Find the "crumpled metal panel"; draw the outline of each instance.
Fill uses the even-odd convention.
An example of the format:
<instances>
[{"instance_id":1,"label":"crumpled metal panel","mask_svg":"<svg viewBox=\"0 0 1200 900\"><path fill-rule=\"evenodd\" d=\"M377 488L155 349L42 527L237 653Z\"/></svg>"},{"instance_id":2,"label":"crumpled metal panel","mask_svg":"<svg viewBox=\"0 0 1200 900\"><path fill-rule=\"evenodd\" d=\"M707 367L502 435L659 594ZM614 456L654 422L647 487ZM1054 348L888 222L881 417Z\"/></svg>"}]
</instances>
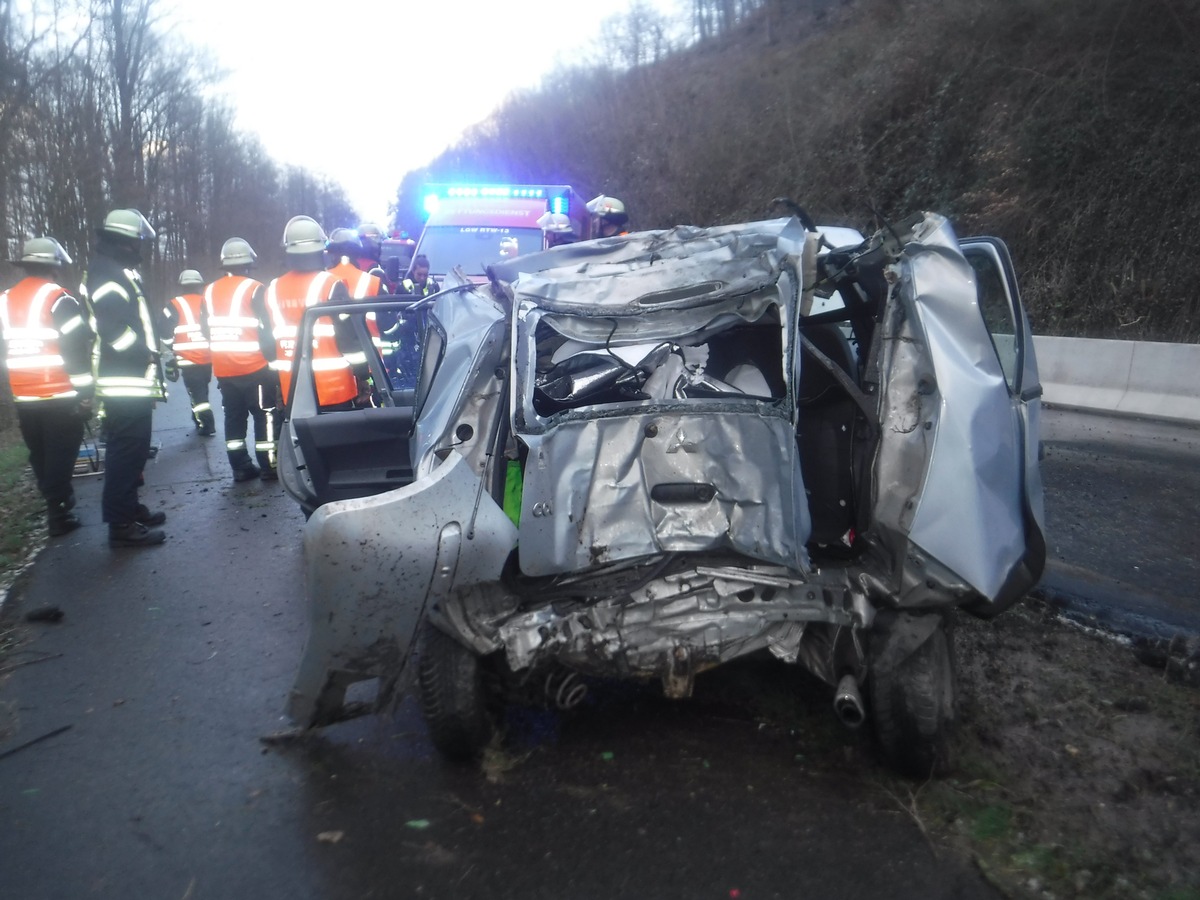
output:
<instances>
[{"instance_id":1,"label":"crumpled metal panel","mask_svg":"<svg viewBox=\"0 0 1200 900\"><path fill-rule=\"evenodd\" d=\"M717 396L635 400L581 397L571 410L540 416L533 401L550 352L583 354L590 346L599 360L637 348L639 356L659 341L695 348L734 329L761 323L783 354L759 363L773 369L765 375L786 386L796 357L792 336L800 297L803 251L810 238L796 220L782 219L707 229L684 227L554 250L493 269L500 278L515 278L513 427L526 448L520 551L521 571L533 576L586 570L612 562L663 553L729 550L799 571L807 567L805 545L811 529L795 440L794 405L789 388L760 401L715 378ZM554 392L582 389L586 373L576 385L554 386ZM748 371L746 384L768 382ZM539 344L541 335L553 335L555 343ZM673 354L656 364L680 363Z\"/></svg>"},{"instance_id":2,"label":"crumpled metal panel","mask_svg":"<svg viewBox=\"0 0 1200 900\"><path fill-rule=\"evenodd\" d=\"M523 436L529 449L525 471L519 554L522 572L533 575L581 571L609 562L665 552L731 550L801 571L807 567L806 543L811 527L795 445L794 426L787 417L765 411L734 410L673 414L653 413L564 421L543 434ZM707 502L660 503L651 497L656 485L711 485L713 497Z\"/></svg>"},{"instance_id":3,"label":"crumpled metal panel","mask_svg":"<svg viewBox=\"0 0 1200 900\"><path fill-rule=\"evenodd\" d=\"M821 583L798 579L785 568L716 565L691 568L650 580L632 594L602 598L585 606L559 612L550 604L510 615L495 628L493 641L504 648L509 665L515 672L551 659L585 671L668 678L681 662L693 673L759 649L768 648L776 657L794 662L799 658L806 625L814 622L846 627L867 627L874 612L860 597L832 579Z\"/></svg>"},{"instance_id":4,"label":"crumpled metal panel","mask_svg":"<svg viewBox=\"0 0 1200 900\"><path fill-rule=\"evenodd\" d=\"M591 315L633 314L639 305L680 309L701 306L718 292L742 295L774 280L769 273L783 258L796 257L796 267L809 236L797 219L783 218L773 220L714 227L679 226L669 230L647 232L563 246L494 266L493 273L547 310ZM554 270L552 277L542 278L538 273ZM688 273L704 273L692 278Z\"/></svg>"},{"instance_id":5,"label":"crumpled metal panel","mask_svg":"<svg viewBox=\"0 0 1200 900\"><path fill-rule=\"evenodd\" d=\"M346 683L400 671L427 604L469 585L496 581L516 540L516 527L485 491L465 458L454 452L433 474L415 483L384 494L326 504L318 509L307 523L304 533L310 632L288 706L288 715L301 726L313 725L322 710L339 708Z\"/></svg>"},{"instance_id":6,"label":"crumpled metal panel","mask_svg":"<svg viewBox=\"0 0 1200 900\"><path fill-rule=\"evenodd\" d=\"M497 397L508 389L503 381L495 377L497 368L505 361L508 350L506 311L490 294L486 285L477 288L442 292L432 303L429 316L432 327L444 341L444 355L429 387L411 440L413 468L417 478L427 475L440 463L435 453L452 442L458 451L469 458L477 471L482 471L482 457L487 451L488 425L498 406ZM475 433L465 447L455 436L455 422L467 423Z\"/></svg>"},{"instance_id":7,"label":"crumpled metal panel","mask_svg":"<svg viewBox=\"0 0 1200 900\"><path fill-rule=\"evenodd\" d=\"M924 427L925 421L934 422L925 481L917 496L909 534L912 541L989 599L995 597L1011 569L1025 553L1025 539L1021 508L1022 486L1020 431L1005 379L978 306L973 270L959 252L955 235L946 219L930 216L930 230L906 248L902 262L901 299L918 314L925 350L936 374L936 392L925 395L925 402L938 404L937 416L914 411L913 428Z\"/></svg>"}]
</instances>

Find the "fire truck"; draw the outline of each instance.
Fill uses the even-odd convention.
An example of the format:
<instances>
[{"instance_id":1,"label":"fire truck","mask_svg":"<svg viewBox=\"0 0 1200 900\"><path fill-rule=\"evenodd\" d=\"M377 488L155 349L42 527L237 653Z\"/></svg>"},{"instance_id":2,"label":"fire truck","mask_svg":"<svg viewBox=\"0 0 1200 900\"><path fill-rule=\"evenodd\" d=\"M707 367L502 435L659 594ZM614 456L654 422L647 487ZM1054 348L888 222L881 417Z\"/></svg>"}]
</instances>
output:
<instances>
[{"instance_id":1,"label":"fire truck","mask_svg":"<svg viewBox=\"0 0 1200 900\"><path fill-rule=\"evenodd\" d=\"M414 254L428 257L431 275L440 281L457 266L474 282L485 282L487 266L545 248L545 236L537 221L546 211L568 215L578 239L590 238L590 221L583 198L569 185L557 184L523 185L442 183L425 185L423 205L427 218Z\"/></svg>"}]
</instances>

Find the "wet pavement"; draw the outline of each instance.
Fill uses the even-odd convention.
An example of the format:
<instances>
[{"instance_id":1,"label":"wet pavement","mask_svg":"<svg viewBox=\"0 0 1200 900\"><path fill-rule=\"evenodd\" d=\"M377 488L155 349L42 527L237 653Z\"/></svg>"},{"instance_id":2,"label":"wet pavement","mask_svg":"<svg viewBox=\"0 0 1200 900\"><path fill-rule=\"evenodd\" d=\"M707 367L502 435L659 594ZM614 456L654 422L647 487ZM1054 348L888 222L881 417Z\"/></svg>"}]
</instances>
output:
<instances>
[{"instance_id":1,"label":"wet pavement","mask_svg":"<svg viewBox=\"0 0 1200 900\"><path fill-rule=\"evenodd\" d=\"M1051 410L1043 419L1042 437L1045 453L1041 468L1046 488L1048 566L1038 592L1079 620L1137 638L1168 639L1174 635L1200 636L1200 426L1195 425L1105 416L1067 410Z\"/></svg>"},{"instance_id":2,"label":"wet pavement","mask_svg":"<svg viewBox=\"0 0 1200 900\"><path fill-rule=\"evenodd\" d=\"M220 439L193 436L182 390L155 417L161 452L148 469L145 502L168 513L166 545L138 550L110 550L99 517L99 478L79 479L79 512L87 526L51 544L10 601L7 616L53 603L66 613L61 622L22 625L24 641L4 664L22 664L0 679L0 828L0 897L311 898L408 897L615 898L973 898L998 896L975 871L944 849L935 850L889 791L887 779L864 776L865 740L838 727L829 708L832 692L794 668L745 664L700 677L695 701L670 704L645 691L604 687L585 711L570 718L535 712L509 714L507 743L478 767L449 766L434 755L411 698L391 717L369 717L330 728L312 739L268 745L259 739L283 729L282 709L305 637L301 548L302 515L276 484L233 484ZM1051 523L1076 507L1050 502ZM761 716L764 701L788 707Z\"/></svg>"}]
</instances>

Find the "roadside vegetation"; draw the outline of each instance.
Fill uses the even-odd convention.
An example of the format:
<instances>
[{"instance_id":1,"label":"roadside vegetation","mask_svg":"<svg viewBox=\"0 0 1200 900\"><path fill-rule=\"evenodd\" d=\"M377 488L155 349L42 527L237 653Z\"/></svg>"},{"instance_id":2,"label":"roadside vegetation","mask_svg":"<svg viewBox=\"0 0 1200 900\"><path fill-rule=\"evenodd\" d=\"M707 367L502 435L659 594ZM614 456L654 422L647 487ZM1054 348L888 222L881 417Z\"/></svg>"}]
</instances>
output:
<instances>
[{"instance_id":1,"label":"roadside vegetation","mask_svg":"<svg viewBox=\"0 0 1200 900\"><path fill-rule=\"evenodd\" d=\"M28 467L28 452L17 429L0 430L0 597L6 591L16 573L25 565L44 531L45 519L45 508ZM7 390L6 384L0 390Z\"/></svg>"},{"instance_id":2,"label":"roadside vegetation","mask_svg":"<svg viewBox=\"0 0 1200 900\"><path fill-rule=\"evenodd\" d=\"M789 195L823 222L869 229L926 208L946 213L962 234L995 234L1011 248L1036 333L1192 342L1200 339L1200 254L1190 251L1190 237L1200 229L1200 153L1200 3L1164 0L1137 5L1124 0L807 0L793 4L739 3L742 13L713 36L675 48L667 24L644 8L632 10L624 28L614 28L597 62L559 71L539 89L516 96L427 167L407 176L397 198L401 221L416 228L422 183L456 178L568 183L623 199L636 229L766 218L770 199Z\"/></svg>"}]
</instances>

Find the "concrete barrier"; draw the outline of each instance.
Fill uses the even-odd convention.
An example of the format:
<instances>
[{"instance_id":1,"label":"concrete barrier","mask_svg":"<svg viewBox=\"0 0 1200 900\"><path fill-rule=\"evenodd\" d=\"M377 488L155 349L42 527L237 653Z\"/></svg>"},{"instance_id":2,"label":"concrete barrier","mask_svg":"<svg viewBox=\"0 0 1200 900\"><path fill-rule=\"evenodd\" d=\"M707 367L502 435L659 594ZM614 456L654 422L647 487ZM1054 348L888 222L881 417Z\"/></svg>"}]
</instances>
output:
<instances>
[{"instance_id":1,"label":"concrete barrier","mask_svg":"<svg viewBox=\"0 0 1200 900\"><path fill-rule=\"evenodd\" d=\"M1044 402L1059 406L1165 419L1200 423L1200 345L1034 336Z\"/></svg>"}]
</instances>

